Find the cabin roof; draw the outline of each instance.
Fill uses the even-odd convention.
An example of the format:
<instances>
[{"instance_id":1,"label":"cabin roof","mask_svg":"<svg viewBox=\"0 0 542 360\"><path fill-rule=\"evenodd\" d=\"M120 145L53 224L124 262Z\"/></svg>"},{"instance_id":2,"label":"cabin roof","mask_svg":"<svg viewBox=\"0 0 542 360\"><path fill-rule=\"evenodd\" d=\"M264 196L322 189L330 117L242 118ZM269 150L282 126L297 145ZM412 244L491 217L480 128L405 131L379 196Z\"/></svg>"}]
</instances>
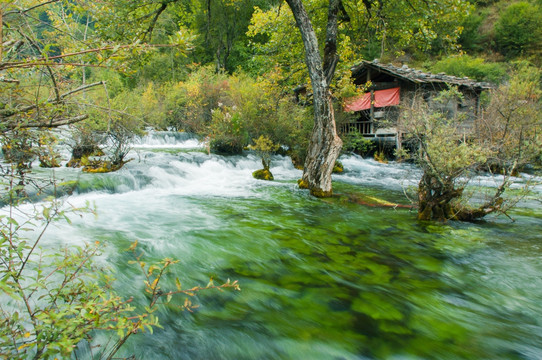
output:
<instances>
[{"instance_id":1,"label":"cabin roof","mask_svg":"<svg viewBox=\"0 0 542 360\"><path fill-rule=\"evenodd\" d=\"M494 87L491 83L485 82L478 82L466 77L463 78L447 75L443 73L435 74L423 72L409 67L405 65L398 67L391 64L382 64L377 60L372 61L363 61L351 68L352 76L359 79L364 79L369 69L390 75L390 76L417 84L443 84L454 85L480 91L490 89Z\"/></svg>"}]
</instances>

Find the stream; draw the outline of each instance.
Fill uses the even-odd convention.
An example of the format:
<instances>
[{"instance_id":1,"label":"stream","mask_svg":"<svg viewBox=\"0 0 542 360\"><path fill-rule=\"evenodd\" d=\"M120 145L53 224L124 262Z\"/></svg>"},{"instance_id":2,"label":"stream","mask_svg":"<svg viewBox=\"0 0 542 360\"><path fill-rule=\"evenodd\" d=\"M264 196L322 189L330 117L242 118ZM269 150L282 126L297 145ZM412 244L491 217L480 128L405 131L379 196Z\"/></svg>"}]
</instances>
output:
<instances>
[{"instance_id":1,"label":"stream","mask_svg":"<svg viewBox=\"0 0 542 360\"><path fill-rule=\"evenodd\" d=\"M80 169L58 168L56 178L79 181L73 194L65 199L73 206L95 203L98 215L73 216L71 225L59 222L45 234L44 246L80 245L100 240L106 247L98 261L115 271L117 290L144 303L142 273L128 262L132 256L125 251L135 239L148 261L156 261L168 256L179 260L169 279L179 278L185 288L197 285L205 286L212 276L217 284L230 279L239 281L242 291L201 291L193 301L201 306L190 312L167 306L158 312L162 328L131 337L118 356L135 355L137 359L515 359L542 359L542 220L542 188L510 213L515 222L505 217L492 217L476 223L417 222L415 211L404 208L362 206L344 196L318 200L296 186L301 174L287 157L273 156L271 167L275 182L254 180L250 174L262 166L254 154L227 157L208 154L190 134L154 132L135 144L130 156L134 159L118 172L107 174L82 174ZM356 156L342 156L345 172L334 176L335 194L360 194L406 205L403 187L416 185L420 172L411 164L399 163L382 164Z\"/></svg>"}]
</instances>

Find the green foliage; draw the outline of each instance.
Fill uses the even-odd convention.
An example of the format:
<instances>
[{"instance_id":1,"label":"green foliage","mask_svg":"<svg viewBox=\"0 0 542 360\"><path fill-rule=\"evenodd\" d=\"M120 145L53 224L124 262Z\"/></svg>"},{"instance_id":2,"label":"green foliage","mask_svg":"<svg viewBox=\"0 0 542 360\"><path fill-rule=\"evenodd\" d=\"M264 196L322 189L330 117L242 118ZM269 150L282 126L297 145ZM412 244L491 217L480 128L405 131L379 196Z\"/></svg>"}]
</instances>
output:
<instances>
[{"instance_id":1,"label":"green foliage","mask_svg":"<svg viewBox=\"0 0 542 360\"><path fill-rule=\"evenodd\" d=\"M507 70L504 64L496 63L487 63L483 58L475 58L465 55L444 58L433 65L432 71L436 73L441 72L451 75L461 77L467 77L479 81L486 81L494 83L501 83L507 77Z\"/></svg>"},{"instance_id":2,"label":"green foliage","mask_svg":"<svg viewBox=\"0 0 542 360\"><path fill-rule=\"evenodd\" d=\"M11 210L0 215L1 236L0 241L0 254L3 264L0 268L0 285L3 294L0 315L0 357L5 358L38 358L42 359L69 357L79 342L89 338L90 334L97 329L107 329L118 332L131 331L132 322L128 320L133 312L133 307L114 293L111 287L112 279L107 270L98 267L90 260L98 254L102 245L98 242L80 247L65 248L61 251L52 251L38 247L47 228L55 222L61 220L70 221L68 215L73 211L79 212L86 209L63 209L60 202L54 200L43 206L28 218L13 216L18 197L11 196L10 206ZM11 180L7 185L8 192L16 191ZM149 325L153 325L153 321L148 317L144 322ZM12 177L9 175L2 178L9 181Z\"/></svg>"},{"instance_id":3,"label":"green foliage","mask_svg":"<svg viewBox=\"0 0 542 360\"><path fill-rule=\"evenodd\" d=\"M461 29L458 25L472 8L467 2L455 0L437 2L411 1L391 2L387 1L380 2L378 7L370 2L362 2L343 1L345 12L339 13L338 38L337 52L341 60L338 66L338 73L348 77L348 68L362 57L370 59L385 57L395 57L407 51L416 53L422 57L429 51L444 52L455 49ZM294 86L310 82L303 63L303 45L298 31L291 31L296 24L289 8L285 6L278 6L267 10L257 8L252 18L248 33L252 40L251 45L256 53L252 66L257 69L264 69L264 72L277 69L286 83ZM303 3L309 12L322 52L326 27L328 5L324 6L318 1L308 1Z\"/></svg>"},{"instance_id":4,"label":"green foliage","mask_svg":"<svg viewBox=\"0 0 542 360\"><path fill-rule=\"evenodd\" d=\"M359 154L365 156L374 151L375 147L375 143L369 139L365 138L359 131L350 131L345 135L343 137L343 150L347 152L351 152Z\"/></svg>"},{"instance_id":5,"label":"green foliage","mask_svg":"<svg viewBox=\"0 0 542 360\"><path fill-rule=\"evenodd\" d=\"M241 153L245 145L248 141L248 132L243 121L238 112L235 112L235 108L229 108L219 103L219 107L213 111L212 122L209 128L210 136L211 139L210 144L211 149L218 153L233 154L237 154Z\"/></svg>"},{"instance_id":6,"label":"green foliage","mask_svg":"<svg viewBox=\"0 0 542 360\"><path fill-rule=\"evenodd\" d=\"M485 13L476 12L472 12L467 16L465 17L462 24L463 30L457 42L461 45L462 50L469 52L478 52L485 49L483 49L484 44L485 37L483 33L481 33L480 28L482 24L484 19L488 15Z\"/></svg>"},{"instance_id":7,"label":"green foliage","mask_svg":"<svg viewBox=\"0 0 542 360\"><path fill-rule=\"evenodd\" d=\"M480 167L484 165L493 154L493 150L470 138L477 135L469 133L469 140L462 126L467 119L460 116L451 116L446 112L447 104L460 100L461 93L455 88L443 92L434 100L432 108L424 99L416 99L411 108L407 108L402 112L401 127L407 133L406 137L411 139L417 147L414 158L424 172L418 188L419 207L418 212L418 218L423 220L436 219L447 219L470 220L483 216L491 212L501 210L500 196L504 190L504 185L489 199L481 206L479 212L470 210L462 200L464 189L470 179Z\"/></svg>"},{"instance_id":8,"label":"green foliage","mask_svg":"<svg viewBox=\"0 0 542 360\"><path fill-rule=\"evenodd\" d=\"M517 168L521 168L528 163L533 163L539 160L542 153L542 138L540 132L542 125L542 91L541 87L542 71L526 62L518 62L513 64L510 80L508 85L502 85L491 93L491 100L484 117L479 120L479 124L481 139L484 145L494 151L495 155L490 162L490 166L504 173L514 173Z\"/></svg>"},{"instance_id":9,"label":"green foliage","mask_svg":"<svg viewBox=\"0 0 542 360\"><path fill-rule=\"evenodd\" d=\"M115 106L122 104L131 109L133 114L143 119L145 125L157 128L172 128L195 133L208 140L213 151L227 153L239 153L254 139L264 136L275 144L284 145L303 161L305 148L312 125L312 121L308 109L295 105L276 84L273 77L263 77L255 79L241 72L230 76L215 72L211 67L197 67L184 81L159 85L150 82L131 91L125 91L111 101Z\"/></svg>"},{"instance_id":10,"label":"green foliage","mask_svg":"<svg viewBox=\"0 0 542 360\"><path fill-rule=\"evenodd\" d=\"M539 53L539 46L542 41L542 29L539 27L542 22L542 11L541 7L525 1L510 4L501 15L495 26L495 41L498 49L508 58L513 58L522 55L530 55Z\"/></svg>"},{"instance_id":11,"label":"green foliage","mask_svg":"<svg viewBox=\"0 0 542 360\"><path fill-rule=\"evenodd\" d=\"M250 145L249 148L257 153L261 157L262 163L264 170L269 170L271 162L271 154L278 150L280 147L280 145L274 144L267 136L262 135L257 139L253 139L254 145Z\"/></svg>"}]
</instances>

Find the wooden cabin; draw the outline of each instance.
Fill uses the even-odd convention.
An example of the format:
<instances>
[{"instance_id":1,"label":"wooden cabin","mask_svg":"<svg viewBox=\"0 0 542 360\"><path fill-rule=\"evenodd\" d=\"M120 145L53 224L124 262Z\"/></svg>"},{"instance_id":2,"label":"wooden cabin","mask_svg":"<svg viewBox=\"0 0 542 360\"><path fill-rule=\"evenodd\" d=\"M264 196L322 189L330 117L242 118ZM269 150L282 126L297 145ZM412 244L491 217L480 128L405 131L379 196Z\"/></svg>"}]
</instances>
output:
<instances>
[{"instance_id":1,"label":"wooden cabin","mask_svg":"<svg viewBox=\"0 0 542 360\"><path fill-rule=\"evenodd\" d=\"M354 83L360 87L367 86L366 93L359 97L350 99L344 103L344 111L351 114L346 121L339 123L339 132L346 133L353 131L357 131L367 138L371 138L379 141L394 142L396 147L401 148L401 133L396 126L401 110L401 105L408 101L412 102L416 96L423 96L423 99L431 104L431 99L437 96L441 90L447 89L451 86L456 86L463 95L463 100L450 102L445 105L445 109L440 108L452 116L463 113L467 116L463 130L467 133L472 130L475 118L480 112L480 94L485 90L492 89L492 84L474 81L468 78L461 78L447 75L443 73L437 74L427 73L410 68L406 65L399 67L389 64L382 64L376 61L363 61L351 69Z\"/></svg>"}]
</instances>

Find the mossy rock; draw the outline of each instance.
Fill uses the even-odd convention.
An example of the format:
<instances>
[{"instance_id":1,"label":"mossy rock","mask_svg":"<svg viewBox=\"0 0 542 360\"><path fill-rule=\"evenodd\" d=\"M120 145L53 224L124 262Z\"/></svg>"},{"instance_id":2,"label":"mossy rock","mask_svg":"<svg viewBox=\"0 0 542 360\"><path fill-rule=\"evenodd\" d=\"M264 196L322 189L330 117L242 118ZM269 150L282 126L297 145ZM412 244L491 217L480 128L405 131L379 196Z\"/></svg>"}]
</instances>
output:
<instances>
[{"instance_id":1,"label":"mossy rock","mask_svg":"<svg viewBox=\"0 0 542 360\"><path fill-rule=\"evenodd\" d=\"M87 165L83 167L82 171L89 173L104 173L113 172L118 170L124 166L128 161L124 161L117 164L113 164L112 162L104 160L97 160L91 161Z\"/></svg>"},{"instance_id":2,"label":"mossy rock","mask_svg":"<svg viewBox=\"0 0 542 360\"><path fill-rule=\"evenodd\" d=\"M61 166L57 159L53 157L40 157L40 167L45 168L56 168Z\"/></svg>"},{"instance_id":3,"label":"mossy rock","mask_svg":"<svg viewBox=\"0 0 542 360\"><path fill-rule=\"evenodd\" d=\"M66 163L66 167L78 168L79 167L85 167L91 165L92 161L88 158L92 156L97 157L104 156L105 154L101 149L97 148L95 148L91 153L80 156L79 157L80 153L76 157L75 152L72 152L72 158Z\"/></svg>"},{"instance_id":4,"label":"mossy rock","mask_svg":"<svg viewBox=\"0 0 542 360\"><path fill-rule=\"evenodd\" d=\"M76 168L83 166L82 161L82 159L79 159L71 158L66 164L65 166L67 167Z\"/></svg>"},{"instance_id":5,"label":"mossy rock","mask_svg":"<svg viewBox=\"0 0 542 360\"><path fill-rule=\"evenodd\" d=\"M271 172L267 169L259 169L261 170L254 171L252 174L254 178L261 180L274 180L274 178Z\"/></svg>"},{"instance_id":6,"label":"mossy rock","mask_svg":"<svg viewBox=\"0 0 542 360\"><path fill-rule=\"evenodd\" d=\"M310 194L313 196L320 198L325 198L332 197L333 195L332 191L324 191L320 189L317 189L314 188L310 189ZM297 182L300 189L309 189L309 185L308 182L304 181L303 179L299 179Z\"/></svg>"},{"instance_id":7,"label":"mossy rock","mask_svg":"<svg viewBox=\"0 0 542 360\"><path fill-rule=\"evenodd\" d=\"M336 161L332 171L334 173L342 173L344 171L344 167L342 163L340 161Z\"/></svg>"}]
</instances>

